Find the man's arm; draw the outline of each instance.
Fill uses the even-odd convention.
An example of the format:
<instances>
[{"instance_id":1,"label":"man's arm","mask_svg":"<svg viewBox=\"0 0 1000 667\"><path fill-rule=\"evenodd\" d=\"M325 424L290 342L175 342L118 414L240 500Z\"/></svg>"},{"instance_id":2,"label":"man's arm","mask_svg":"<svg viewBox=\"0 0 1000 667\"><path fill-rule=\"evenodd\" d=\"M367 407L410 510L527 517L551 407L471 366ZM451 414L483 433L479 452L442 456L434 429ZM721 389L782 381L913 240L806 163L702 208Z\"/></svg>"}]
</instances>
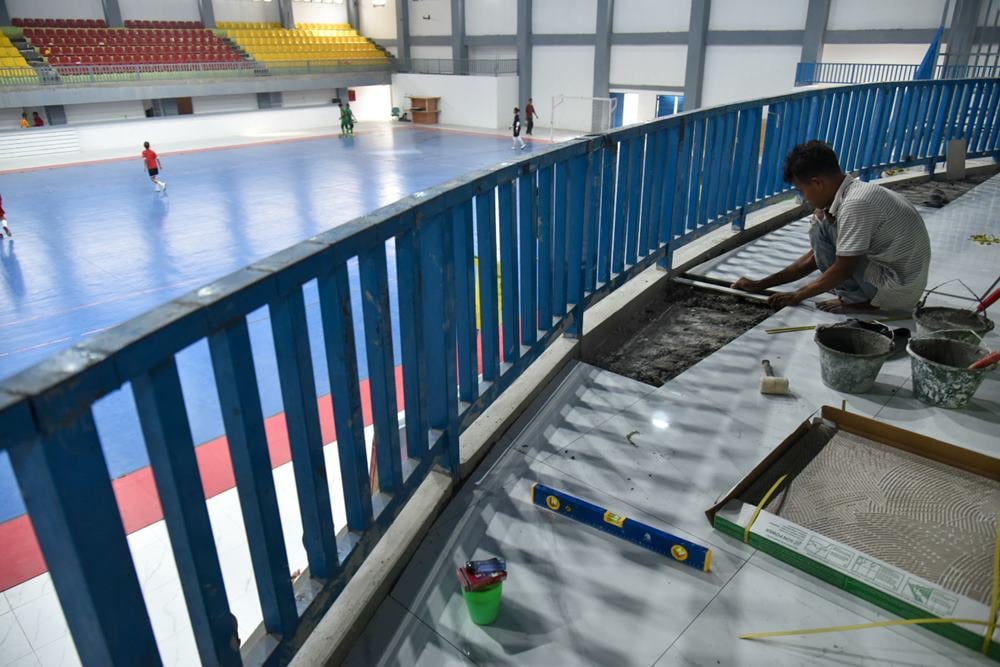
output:
<instances>
[{"instance_id":1,"label":"man's arm","mask_svg":"<svg viewBox=\"0 0 1000 667\"><path fill-rule=\"evenodd\" d=\"M834 263L814 281L792 292L773 295L769 300L771 304L776 306L795 305L806 299L829 291L841 284L852 277L858 264L865 255L856 255L844 256L838 255Z\"/></svg>"},{"instance_id":2,"label":"man's arm","mask_svg":"<svg viewBox=\"0 0 1000 667\"><path fill-rule=\"evenodd\" d=\"M732 288L753 292L759 292L774 286L785 284L802 278L814 272L817 268L813 251L809 250L794 262L784 269L767 277L757 281L742 277L732 284Z\"/></svg>"}]
</instances>

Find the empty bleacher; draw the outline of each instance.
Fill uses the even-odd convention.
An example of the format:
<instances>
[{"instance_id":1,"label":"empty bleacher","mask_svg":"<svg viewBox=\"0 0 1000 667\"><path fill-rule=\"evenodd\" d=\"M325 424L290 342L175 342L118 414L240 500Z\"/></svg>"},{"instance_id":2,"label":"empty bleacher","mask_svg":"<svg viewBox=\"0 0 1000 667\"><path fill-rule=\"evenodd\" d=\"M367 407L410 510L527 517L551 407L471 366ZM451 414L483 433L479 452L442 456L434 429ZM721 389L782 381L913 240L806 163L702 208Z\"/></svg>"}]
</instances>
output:
<instances>
[{"instance_id":1,"label":"empty bleacher","mask_svg":"<svg viewBox=\"0 0 1000 667\"><path fill-rule=\"evenodd\" d=\"M273 67L289 66L293 63L304 61L316 62L331 61L365 64L387 62L388 56L369 40L358 34L349 24L297 24L296 29L282 29L280 24L266 23L224 22L218 24L234 42L256 60Z\"/></svg>"},{"instance_id":2,"label":"empty bleacher","mask_svg":"<svg viewBox=\"0 0 1000 667\"><path fill-rule=\"evenodd\" d=\"M71 67L95 65L156 64L187 64L236 62L242 60L241 56L224 40L195 22L185 21L127 21L127 28L106 28L99 20L27 19L14 19L13 23L22 27L26 39L40 54L47 63L57 69Z\"/></svg>"},{"instance_id":3,"label":"empty bleacher","mask_svg":"<svg viewBox=\"0 0 1000 667\"><path fill-rule=\"evenodd\" d=\"M26 61L22 53L12 43L6 35L0 32L0 83L5 85L27 83L32 83L36 76L34 68Z\"/></svg>"}]
</instances>

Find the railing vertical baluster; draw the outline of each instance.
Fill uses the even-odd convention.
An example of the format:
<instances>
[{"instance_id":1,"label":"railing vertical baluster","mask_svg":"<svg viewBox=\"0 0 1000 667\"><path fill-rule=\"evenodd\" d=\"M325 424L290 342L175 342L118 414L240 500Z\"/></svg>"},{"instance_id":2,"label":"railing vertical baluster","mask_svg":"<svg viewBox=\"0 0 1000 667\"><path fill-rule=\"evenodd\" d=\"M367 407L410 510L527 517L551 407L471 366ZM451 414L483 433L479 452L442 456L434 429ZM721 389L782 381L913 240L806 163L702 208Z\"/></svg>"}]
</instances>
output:
<instances>
[{"instance_id":1,"label":"railing vertical baluster","mask_svg":"<svg viewBox=\"0 0 1000 667\"><path fill-rule=\"evenodd\" d=\"M686 230L692 231L698 227L699 196L704 185L702 172L703 156L703 145L705 134L705 118L693 119L694 131L688 185L689 189L686 222Z\"/></svg>"},{"instance_id":2,"label":"railing vertical baluster","mask_svg":"<svg viewBox=\"0 0 1000 667\"><path fill-rule=\"evenodd\" d=\"M454 250L455 304L455 322L457 342L460 396L461 400L470 403L478 399L478 361L475 316L475 269L473 260L474 254L472 226L472 201L468 200L453 207L451 221ZM409 420L409 412L407 408L407 423Z\"/></svg>"},{"instance_id":3,"label":"railing vertical baluster","mask_svg":"<svg viewBox=\"0 0 1000 667\"><path fill-rule=\"evenodd\" d=\"M902 157L900 150L906 130L905 120L909 112L911 87L901 85L896 87L896 94L897 102L891 116L890 125L892 129L892 135L888 142L888 147L885 162L901 161Z\"/></svg>"},{"instance_id":4,"label":"railing vertical baluster","mask_svg":"<svg viewBox=\"0 0 1000 667\"><path fill-rule=\"evenodd\" d=\"M561 317L566 316L566 266L568 183L569 177L567 161L563 161L555 164L555 193L553 231L553 308L554 316Z\"/></svg>"},{"instance_id":5,"label":"railing vertical baluster","mask_svg":"<svg viewBox=\"0 0 1000 667\"><path fill-rule=\"evenodd\" d=\"M852 157L856 149L858 142L858 118L863 111L863 103L867 91L857 90L852 92L845 129L843 152L838 155L840 159L842 168L846 171L851 171Z\"/></svg>"},{"instance_id":6,"label":"railing vertical baluster","mask_svg":"<svg viewBox=\"0 0 1000 667\"><path fill-rule=\"evenodd\" d=\"M423 354L423 329L420 319L423 305L422 301L419 236L418 223L412 222L395 237L399 322L402 361L405 420L406 453L409 458L421 459L427 452L427 423L425 410L427 383L425 361ZM475 356L474 339L472 352Z\"/></svg>"},{"instance_id":7,"label":"railing vertical baluster","mask_svg":"<svg viewBox=\"0 0 1000 667\"><path fill-rule=\"evenodd\" d=\"M649 250L651 233L654 218L651 210L653 198L652 194L654 179L658 169L656 144L660 132L650 132L645 134L645 147L642 174L642 184L640 216L638 222L638 231L637 260L644 259Z\"/></svg>"},{"instance_id":8,"label":"railing vertical baluster","mask_svg":"<svg viewBox=\"0 0 1000 667\"><path fill-rule=\"evenodd\" d=\"M872 158L874 166L879 169L891 161L891 155L894 127L892 123L893 115L897 112L893 108L894 103L897 107L901 103L897 97L898 87L888 86L883 86L881 92L884 97L884 101L877 120L878 129L876 134L877 140Z\"/></svg>"},{"instance_id":9,"label":"railing vertical baluster","mask_svg":"<svg viewBox=\"0 0 1000 667\"><path fill-rule=\"evenodd\" d=\"M723 141L720 146L720 182L714 205L716 216L727 214L730 209L729 202L731 194L730 189L736 142L735 128L736 110L724 114Z\"/></svg>"},{"instance_id":10,"label":"railing vertical baluster","mask_svg":"<svg viewBox=\"0 0 1000 667\"><path fill-rule=\"evenodd\" d=\"M996 108L998 101L997 97L1000 90L1000 85L993 81L983 83L985 90L978 101L978 112L973 131L968 146L969 152L979 152L983 144L983 139L987 133L983 131L989 127L985 124L989 121L989 115L992 110Z\"/></svg>"},{"instance_id":11,"label":"railing vertical baluster","mask_svg":"<svg viewBox=\"0 0 1000 667\"><path fill-rule=\"evenodd\" d=\"M428 421L431 428L440 431L444 437L443 450L438 452L442 462L456 480L459 476L459 452L458 397L455 336L455 303L452 228L446 212L426 220L422 226L420 243L421 255L422 286L424 291L423 308L424 343L427 366L428 385L434 389L428 393ZM516 267L501 263L502 275L517 271Z\"/></svg>"},{"instance_id":12,"label":"railing vertical baluster","mask_svg":"<svg viewBox=\"0 0 1000 667\"><path fill-rule=\"evenodd\" d=\"M987 81L983 81L978 87L977 92L973 95L968 126L967 141L967 151L971 153L975 150L976 139L978 138L983 116L984 101L988 98L991 88L991 82Z\"/></svg>"},{"instance_id":13,"label":"railing vertical baluster","mask_svg":"<svg viewBox=\"0 0 1000 667\"><path fill-rule=\"evenodd\" d=\"M766 166L781 164L782 159L787 152L786 147L789 143L789 137L794 126L794 120L792 115L790 103L784 102L779 104L779 114L775 129L775 135L771 154L765 162ZM769 167L766 177L768 182L764 193L769 196L775 194L781 190L781 175L778 169Z\"/></svg>"},{"instance_id":14,"label":"railing vertical baluster","mask_svg":"<svg viewBox=\"0 0 1000 667\"><path fill-rule=\"evenodd\" d=\"M517 256L516 195L513 182L505 182L498 185L499 213L499 238L502 325L502 346L504 363L514 363L520 357L519 322L519 281Z\"/></svg>"},{"instance_id":15,"label":"railing vertical baluster","mask_svg":"<svg viewBox=\"0 0 1000 667\"><path fill-rule=\"evenodd\" d=\"M245 319L240 320L208 338L217 389L255 576L265 627L270 634L289 635L296 629L298 621L270 461L248 329Z\"/></svg>"},{"instance_id":16,"label":"railing vertical baluster","mask_svg":"<svg viewBox=\"0 0 1000 667\"><path fill-rule=\"evenodd\" d=\"M553 318L552 299L552 278L553 265L552 254L553 250L552 243L553 173L555 168L550 165L539 169L538 174L538 316L538 328L546 332L552 325Z\"/></svg>"},{"instance_id":17,"label":"railing vertical baluster","mask_svg":"<svg viewBox=\"0 0 1000 667\"><path fill-rule=\"evenodd\" d=\"M661 200L659 226L657 237L660 244L671 244L673 240L672 235L672 225L674 220L676 199L683 196L679 190L679 178L677 166L680 143L679 139L682 129L681 125L673 125L667 132L664 161L663 177L659 186L661 190Z\"/></svg>"},{"instance_id":18,"label":"railing vertical baluster","mask_svg":"<svg viewBox=\"0 0 1000 667\"><path fill-rule=\"evenodd\" d=\"M944 147L941 142L945 134L946 120L949 116L950 104L959 84L946 84L941 96L935 117L934 128L927 150L928 158L927 167L928 173L934 174L936 163L944 154Z\"/></svg>"},{"instance_id":19,"label":"railing vertical baluster","mask_svg":"<svg viewBox=\"0 0 1000 667\"><path fill-rule=\"evenodd\" d=\"M745 186L749 173L748 169L750 140L748 129L749 109L742 109L734 112L734 127L735 146L731 149L728 168L729 181L724 191L724 210L731 211L743 208L747 202L745 198ZM743 222L743 216L739 216L734 222L742 228Z\"/></svg>"},{"instance_id":20,"label":"railing vertical baluster","mask_svg":"<svg viewBox=\"0 0 1000 667\"><path fill-rule=\"evenodd\" d=\"M584 308L583 289L584 268L583 257L583 235L587 201L587 177L592 167L592 152L586 154L572 157L569 161L569 199L568 203L569 241L567 249L567 307L572 304L573 321L568 334L578 337L582 336L582 321Z\"/></svg>"},{"instance_id":21,"label":"railing vertical baluster","mask_svg":"<svg viewBox=\"0 0 1000 667\"><path fill-rule=\"evenodd\" d=\"M918 125L923 117L924 113L923 107L926 105L926 96L928 93L928 86L920 84L914 84L913 89L913 99L910 105L910 110L906 122L906 134L904 138L902 150L903 152L903 161L910 162L916 157L916 137L918 133Z\"/></svg>"},{"instance_id":22,"label":"railing vertical baluster","mask_svg":"<svg viewBox=\"0 0 1000 667\"><path fill-rule=\"evenodd\" d=\"M618 143L612 140L608 140L603 154L601 203L599 224L598 265L597 281L602 284L608 282L611 276L612 232L614 225L614 205L616 168L618 152Z\"/></svg>"},{"instance_id":23,"label":"railing vertical baluster","mask_svg":"<svg viewBox=\"0 0 1000 667\"><path fill-rule=\"evenodd\" d=\"M483 379L492 382L499 378L499 310L495 210L495 201L494 190L490 190L476 194L476 213L478 256L478 268L480 305L481 339Z\"/></svg>"},{"instance_id":24,"label":"railing vertical baluster","mask_svg":"<svg viewBox=\"0 0 1000 667\"><path fill-rule=\"evenodd\" d=\"M288 293L280 296L270 304L270 314L282 399L292 458L292 464L303 527L303 543L307 553L311 578L331 579L339 569L337 546L324 455L305 306L301 287L293 286Z\"/></svg>"},{"instance_id":25,"label":"railing vertical baluster","mask_svg":"<svg viewBox=\"0 0 1000 667\"><path fill-rule=\"evenodd\" d=\"M750 170L750 177L747 184L747 189L744 199L749 202L757 200L758 187L762 171L762 148L763 134L762 130L765 126L763 115L763 107L756 107L751 109L749 130L751 138L751 157L745 167Z\"/></svg>"},{"instance_id":26,"label":"railing vertical baluster","mask_svg":"<svg viewBox=\"0 0 1000 667\"><path fill-rule=\"evenodd\" d=\"M585 274L584 293L591 293L596 290L597 278L597 260L601 206L600 198L602 194L603 160L607 150L602 145L591 154L592 165L588 173L585 237Z\"/></svg>"},{"instance_id":27,"label":"railing vertical baluster","mask_svg":"<svg viewBox=\"0 0 1000 667\"><path fill-rule=\"evenodd\" d=\"M938 117L938 113L941 106L941 101L943 94L941 86L933 86L930 91L930 97L925 114L921 120L922 124L919 139L918 158L923 159L931 157L930 150L931 139L935 131L934 120ZM944 89L950 91L953 84L951 82L943 84Z\"/></svg>"},{"instance_id":28,"label":"railing vertical baluster","mask_svg":"<svg viewBox=\"0 0 1000 667\"><path fill-rule=\"evenodd\" d=\"M713 115L706 118L706 133L705 160L701 185L702 190L697 212L696 227L712 221L715 215L714 204L720 184L719 176L722 150L722 138L723 120L721 115Z\"/></svg>"},{"instance_id":29,"label":"railing vertical baluster","mask_svg":"<svg viewBox=\"0 0 1000 667\"><path fill-rule=\"evenodd\" d=\"M373 513L356 350L353 313L347 267L343 261L339 261L327 272L318 277L318 288L332 404L335 423L337 446L348 526L353 531L365 531L371 524Z\"/></svg>"},{"instance_id":30,"label":"railing vertical baluster","mask_svg":"<svg viewBox=\"0 0 1000 667\"><path fill-rule=\"evenodd\" d=\"M875 165L876 152L883 142L883 138L880 134L883 109L886 105L885 93L880 86L873 91L874 103L869 115L868 132L865 134L863 148L859 153L860 157L858 168L862 170L868 170Z\"/></svg>"},{"instance_id":31,"label":"railing vertical baluster","mask_svg":"<svg viewBox=\"0 0 1000 667\"><path fill-rule=\"evenodd\" d=\"M538 225L537 214L537 200L538 194L534 170L519 176L517 180L518 212L518 240L520 283L520 334L522 344L530 346L536 342L538 329L536 281Z\"/></svg>"},{"instance_id":32,"label":"railing vertical baluster","mask_svg":"<svg viewBox=\"0 0 1000 667\"><path fill-rule=\"evenodd\" d=\"M87 409L68 424L61 424L51 435L16 444L8 449L18 484L79 656L84 664L103 665L161 664L158 651L129 548L91 410Z\"/></svg>"},{"instance_id":33,"label":"railing vertical baluster","mask_svg":"<svg viewBox=\"0 0 1000 667\"><path fill-rule=\"evenodd\" d=\"M381 490L387 493L395 493L401 490L403 478L401 461L396 387L385 244L379 241L359 254L366 355L371 396L378 479Z\"/></svg>"},{"instance_id":34,"label":"railing vertical baluster","mask_svg":"<svg viewBox=\"0 0 1000 667\"><path fill-rule=\"evenodd\" d=\"M626 244L624 251L624 260L626 267L636 264L637 247L639 231L639 221L643 179L642 174L642 168L644 157L644 137L640 135L628 140L630 145L629 154L628 175L629 189L627 196Z\"/></svg>"},{"instance_id":35,"label":"railing vertical baluster","mask_svg":"<svg viewBox=\"0 0 1000 667\"><path fill-rule=\"evenodd\" d=\"M652 173L650 182L649 211L645 224L644 245L641 255L645 256L659 247L662 218L663 186L666 158L667 129L656 130L652 135Z\"/></svg>"},{"instance_id":36,"label":"railing vertical baluster","mask_svg":"<svg viewBox=\"0 0 1000 667\"><path fill-rule=\"evenodd\" d=\"M774 104L769 104L765 113L764 124L764 140L763 153L760 159L761 166L758 181L756 199L763 199L771 194L769 188L770 174L766 173L765 165L773 164L772 157L775 150L774 145L777 139L775 135L778 130L777 126L780 113Z\"/></svg>"},{"instance_id":37,"label":"railing vertical baluster","mask_svg":"<svg viewBox=\"0 0 1000 667\"><path fill-rule=\"evenodd\" d=\"M629 175L630 156L633 145L630 141L621 141L619 145L618 158L616 169L617 176L616 181L617 186L615 199L612 241L611 264L611 275L618 275L624 270L626 237L625 233L627 213L627 203L631 186Z\"/></svg>"},{"instance_id":38,"label":"railing vertical baluster","mask_svg":"<svg viewBox=\"0 0 1000 667\"><path fill-rule=\"evenodd\" d=\"M131 384L157 490L200 658L203 664L236 665L241 664L233 625L195 453L194 444L175 360L171 358L132 378Z\"/></svg>"}]
</instances>

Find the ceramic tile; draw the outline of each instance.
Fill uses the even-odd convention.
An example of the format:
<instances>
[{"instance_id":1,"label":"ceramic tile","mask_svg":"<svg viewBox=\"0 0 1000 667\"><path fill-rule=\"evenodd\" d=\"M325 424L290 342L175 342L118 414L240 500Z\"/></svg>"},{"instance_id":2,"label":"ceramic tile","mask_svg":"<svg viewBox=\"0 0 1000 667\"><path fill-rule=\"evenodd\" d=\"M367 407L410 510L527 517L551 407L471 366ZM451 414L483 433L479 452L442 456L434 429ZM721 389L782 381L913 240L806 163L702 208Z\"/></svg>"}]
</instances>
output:
<instances>
[{"instance_id":1,"label":"ceramic tile","mask_svg":"<svg viewBox=\"0 0 1000 667\"><path fill-rule=\"evenodd\" d=\"M70 634L63 612L55 592L45 594L25 604L14 608L13 614L16 618L32 647L36 649Z\"/></svg>"},{"instance_id":2,"label":"ceramic tile","mask_svg":"<svg viewBox=\"0 0 1000 667\"><path fill-rule=\"evenodd\" d=\"M0 615L6 614L11 611L11 607L4 592L0 592Z\"/></svg>"},{"instance_id":3,"label":"ceramic tile","mask_svg":"<svg viewBox=\"0 0 1000 667\"><path fill-rule=\"evenodd\" d=\"M67 635L51 643L36 649L35 653L42 667L79 667L81 663L74 644L71 637Z\"/></svg>"},{"instance_id":4,"label":"ceramic tile","mask_svg":"<svg viewBox=\"0 0 1000 667\"><path fill-rule=\"evenodd\" d=\"M726 550L714 550L712 573L697 572L621 540L532 505L530 498L531 482L537 480L604 506L614 505L616 500L538 461L515 456L505 456L475 491L464 491L453 503L465 511L443 516L421 546L391 595L477 664L651 664L736 571L744 559ZM510 572L498 621L490 627L477 627L469 620L452 568L466 559L498 555L507 558ZM660 524L655 518L636 511L630 518ZM690 540L695 536L676 530Z\"/></svg>"},{"instance_id":5,"label":"ceramic tile","mask_svg":"<svg viewBox=\"0 0 1000 667\"><path fill-rule=\"evenodd\" d=\"M5 667L16 660L32 655L32 647L27 637L21 627L15 614L10 613L0 616L0 666Z\"/></svg>"},{"instance_id":6,"label":"ceramic tile","mask_svg":"<svg viewBox=\"0 0 1000 667\"><path fill-rule=\"evenodd\" d=\"M736 638L740 633L854 624L892 618L871 605L861 611L845 608L830 600L825 591L818 595L766 571L751 562L742 568L683 634L656 663L656 667L679 665L767 665L771 667L870 665L928 666L991 664L973 652L942 640L931 647L915 638L918 629L900 632L885 629L791 637L751 641Z\"/></svg>"},{"instance_id":7,"label":"ceramic tile","mask_svg":"<svg viewBox=\"0 0 1000 667\"><path fill-rule=\"evenodd\" d=\"M3 592L11 608L16 610L19 607L35 600L45 595L54 594L54 587L50 575L46 572L22 583L8 589Z\"/></svg>"},{"instance_id":8,"label":"ceramic tile","mask_svg":"<svg viewBox=\"0 0 1000 667\"><path fill-rule=\"evenodd\" d=\"M9 663L5 663L3 667L40 667L40 661L34 653L29 654L24 656Z\"/></svg>"},{"instance_id":9,"label":"ceramic tile","mask_svg":"<svg viewBox=\"0 0 1000 667\"><path fill-rule=\"evenodd\" d=\"M405 665L415 667L443 667L473 664L456 649L393 599L387 596L362 634L358 639L343 663L344 667L367 667L397 665Z\"/></svg>"}]
</instances>

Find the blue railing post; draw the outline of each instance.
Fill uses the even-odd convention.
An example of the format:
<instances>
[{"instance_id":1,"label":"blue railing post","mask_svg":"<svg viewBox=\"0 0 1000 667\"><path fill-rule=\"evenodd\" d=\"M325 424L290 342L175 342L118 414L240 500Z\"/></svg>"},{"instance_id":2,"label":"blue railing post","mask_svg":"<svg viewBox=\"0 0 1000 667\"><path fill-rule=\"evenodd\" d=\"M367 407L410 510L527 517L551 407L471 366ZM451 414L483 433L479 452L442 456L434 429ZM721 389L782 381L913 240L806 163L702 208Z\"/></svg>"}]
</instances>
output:
<instances>
[{"instance_id":1,"label":"blue railing post","mask_svg":"<svg viewBox=\"0 0 1000 667\"><path fill-rule=\"evenodd\" d=\"M493 188L483 192L476 191L476 213L478 257L478 268L480 303L480 322L483 375L484 381L493 382L499 378L499 310L495 210L495 200Z\"/></svg>"},{"instance_id":2,"label":"blue railing post","mask_svg":"<svg viewBox=\"0 0 1000 667\"><path fill-rule=\"evenodd\" d=\"M520 335L522 344L528 346L534 345L537 341L538 327L536 282L537 266L538 211L536 173L529 165L525 165L524 172L517 178L518 224L518 237L520 304Z\"/></svg>"},{"instance_id":3,"label":"blue railing post","mask_svg":"<svg viewBox=\"0 0 1000 667\"><path fill-rule=\"evenodd\" d=\"M81 661L89 665L160 665L160 659L108 473L90 408L67 424L59 424L50 435L17 444L9 450L13 469ZM49 619L39 619L42 623L53 622Z\"/></svg>"},{"instance_id":4,"label":"blue railing post","mask_svg":"<svg viewBox=\"0 0 1000 667\"><path fill-rule=\"evenodd\" d=\"M513 182L508 181L500 184L497 190L499 202L499 243L500 265L503 361L510 364L516 362L521 355L519 333L520 328L519 317L519 279L516 216L516 194Z\"/></svg>"},{"instance_id":5,"label":"blue railing post","mask_svg":"<svg viewBox=\"0 0 1000 667\"><path fill-rule=\"evenodd\" d=\"M478 399L478 363L475 310L475 270L474 261L472 200L457 205L453 208L451 220L454 250L454 266L456 302L455 309L456 330L458 351L459 387L461 400L470 403Z\"/></svg>"},{"instance_id":6,"label":"blue railing post","mask_svg":"<svg viewBox=\"0 0 1000 667\"><path fill-rule=\"evenodd\" d=\"M406 452L409 458L421 459L427 451L428 429L426 415L426 398L427 379L426 360L423 355L424 343L424 332L419 320L424 307L423 296L423 279L420 262L420 224L408 219L408 226L395 238L400 341L401 345L405 417Z\"/></svg>"},{"instance_id":7,"label":"blue railing post","mask_svg":"<svg viewBox=\"0 0 1000 667\"><path fill-rule=\"evenodd\" d=\"M216 549L176 363L172 358L131 379L131 384L157 490L187 606L188 613L202 664L241 665L236 636Z\"/></svg>"},{"instance_id":8,"label":"blue railing post","mask_svg":"<svg viewBox=\"0 0 1000 667\"><path fill-rule=\"evenodd\" d=\"M585 266L583 260L583 240L584 221L586 214L588 173L592 166L592 152L584 155L574 156L569 160L569 184L568 217L570 224L566 262L567 284L567 309L571 303L573 319L566 335L579 338L583 333L583 324L584 306L583 291Z\"/></svg>"}]
</instances>

